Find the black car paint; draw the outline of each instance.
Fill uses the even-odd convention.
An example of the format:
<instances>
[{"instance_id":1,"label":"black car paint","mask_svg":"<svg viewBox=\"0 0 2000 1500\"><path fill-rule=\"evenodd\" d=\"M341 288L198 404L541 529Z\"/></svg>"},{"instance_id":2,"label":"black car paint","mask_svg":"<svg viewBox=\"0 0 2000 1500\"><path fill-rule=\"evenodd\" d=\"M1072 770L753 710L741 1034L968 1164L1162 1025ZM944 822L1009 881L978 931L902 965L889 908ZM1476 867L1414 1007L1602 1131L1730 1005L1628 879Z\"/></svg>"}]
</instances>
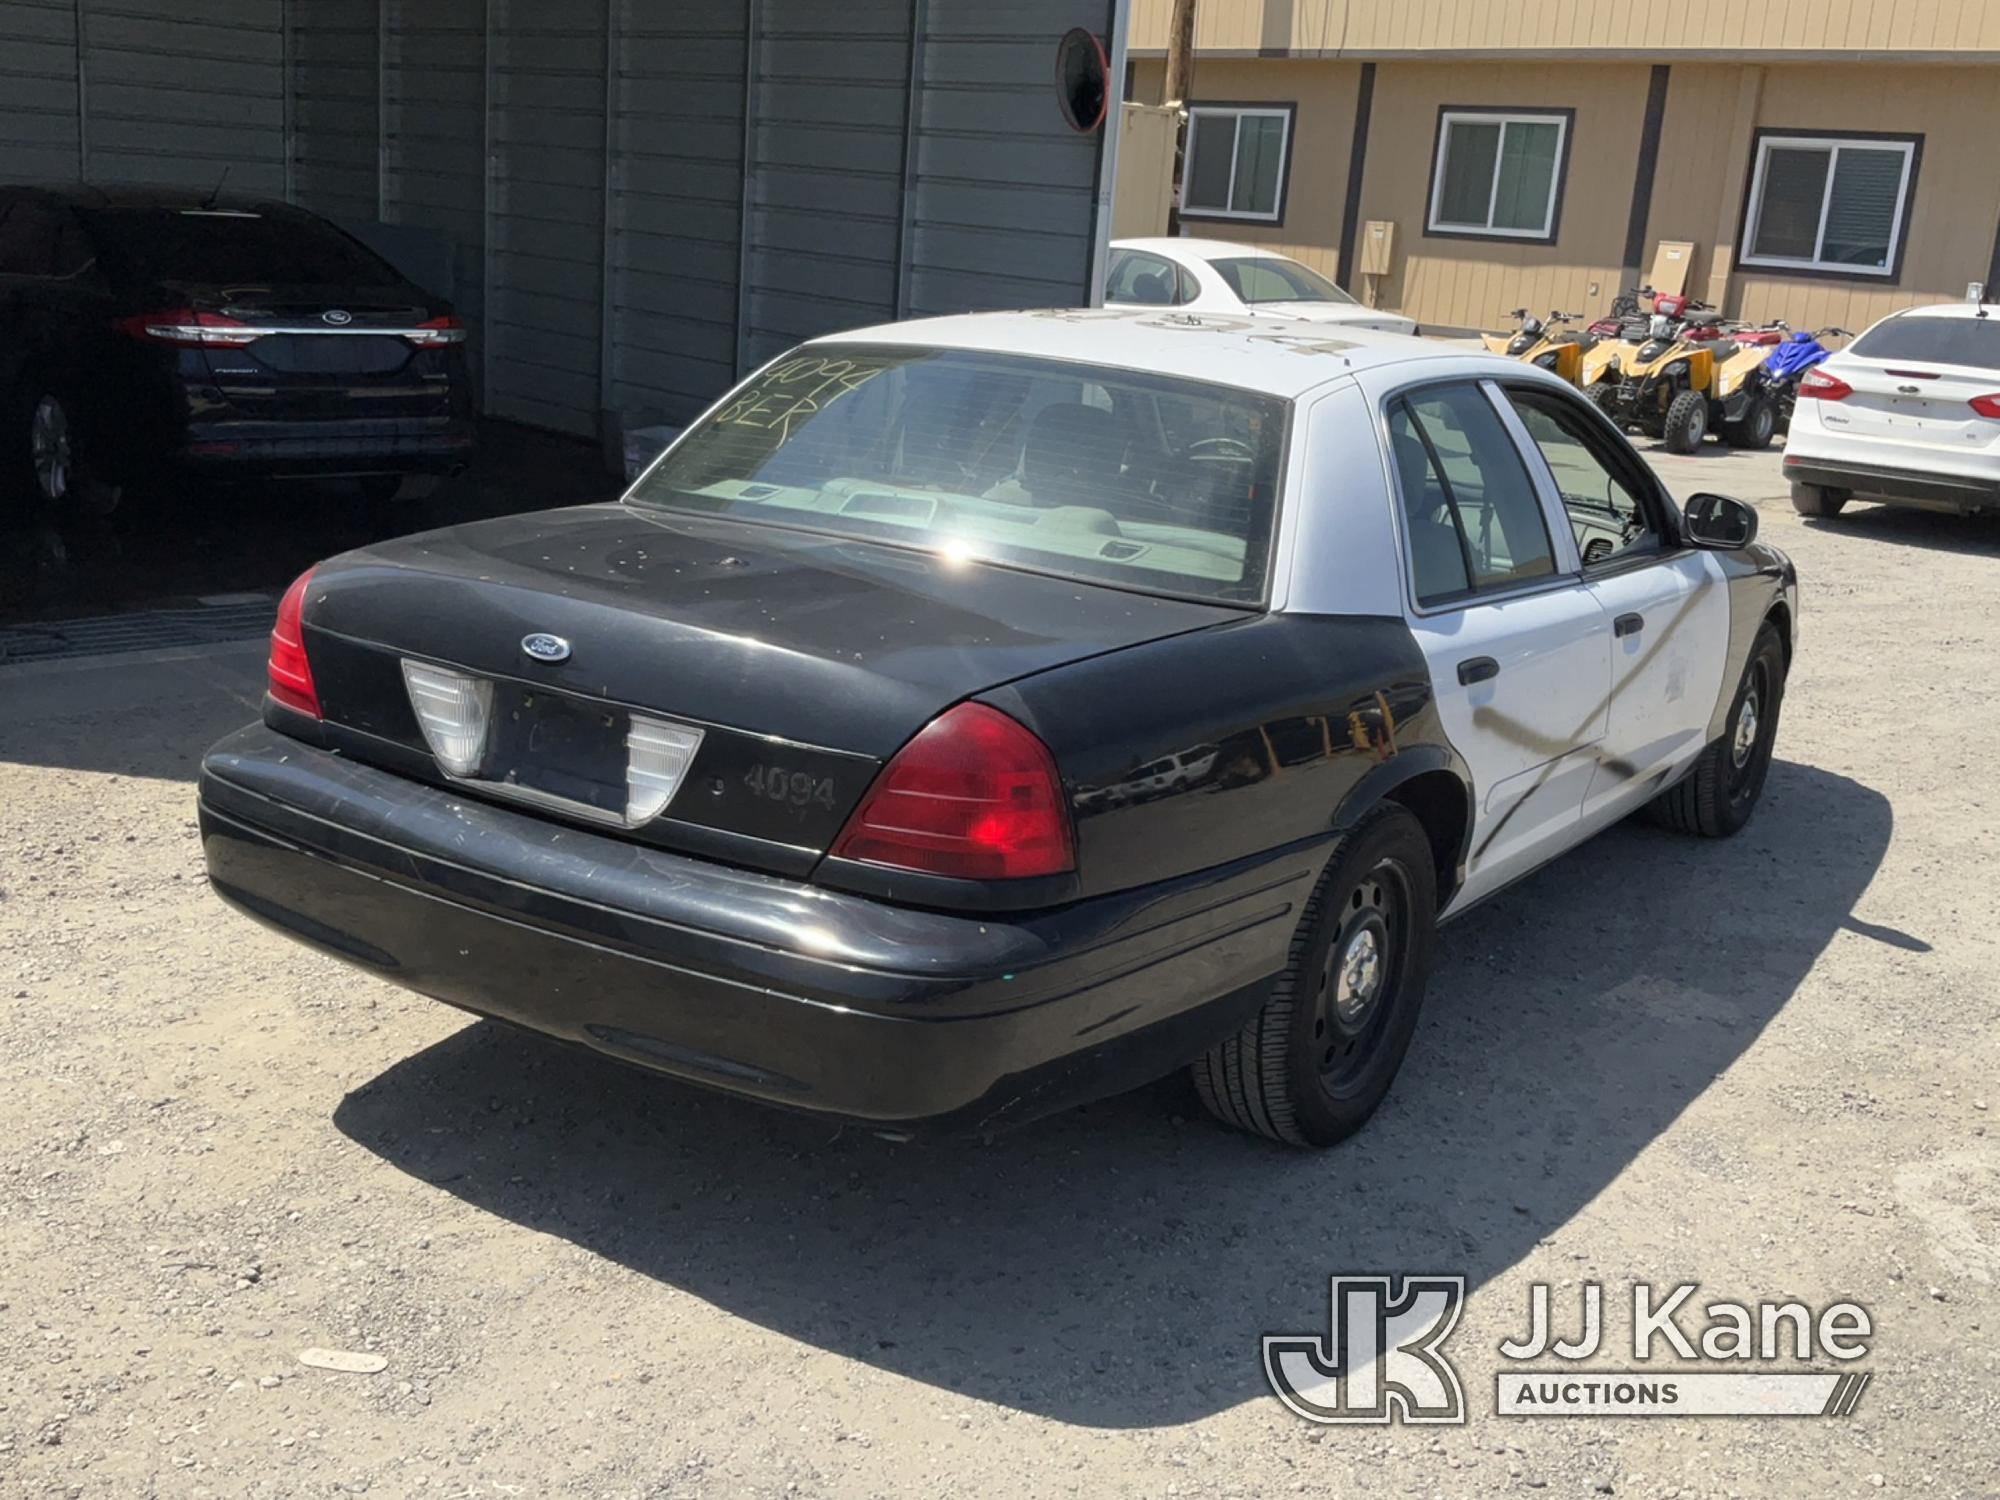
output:
<instances>
[{"instance_id":1,"label":"black car paint","mask_svg":"<svg viewBox=\"0 0 2000 1500\"><path fill-rule=\"evenodd\" d=\"M1409 795L1433 825L1441 904L1462 879L1472 778L1443 733L1423 657L1403 620L1260 612L1160 599L989 565L737 522L661 520L613 506L518 518L373 548L323 566L305 600L305 635L331 718L321 726L277 707L203 762L202 833L216 890L255 917L421 992L692 1080L803 1108L882 1122L1019 1120L1158 1076L1230 1033L1257 1008L1339 833L1385 797ZM878 765L932 715L969 696L1016 716L1049 744L1068 789L1077 831L1077 873L1012 887L918 877L823 856L834 816L781 846L735 826L692 829L680 801L704 796L699 763L667 819L620 837L485 801L477 784L443 784L398 700L400 654L421 644L425 656L522 684L709 723L718 744L801 744ZM1731 690L1788 577L1780 554L1757 546L1730 554ZM572 640L571 660L545 667L516 654L523 635L540 629ZM1139 774L1168 760L1184 775Z\"/></svg>"},{"instance_id":2,"label":"black car paint","mask_svg":"<svg viewBox=\"0 0 2000 1500\"><path fill-rule=\"evenodd\" d=\"M65 401L91 469L110 483L130 483L170 469L247 478L450 472L467 462L473 441L471 388L462 345L417 349L400 339L341 334L337 365L357 368L309 368L326 361L285 357L296 336L275 335L244 348L174 346L140 341L118 330L119 319L176 306L222 312L277 326L340 308L359 325L405 327L450 314L450 305L405 281L363 288L315 285L223 286L159 280L110 251L94 217L116 208L215 209L258 213L339 233L324 221L288 205L233 199L211 202L183 189L0 188L0 211L21 200L53 212L92 248L91 264L77 275L0 275L0 405L6 423L23 425L22 406L47 393Z\"/></svg>"}]
</instances>

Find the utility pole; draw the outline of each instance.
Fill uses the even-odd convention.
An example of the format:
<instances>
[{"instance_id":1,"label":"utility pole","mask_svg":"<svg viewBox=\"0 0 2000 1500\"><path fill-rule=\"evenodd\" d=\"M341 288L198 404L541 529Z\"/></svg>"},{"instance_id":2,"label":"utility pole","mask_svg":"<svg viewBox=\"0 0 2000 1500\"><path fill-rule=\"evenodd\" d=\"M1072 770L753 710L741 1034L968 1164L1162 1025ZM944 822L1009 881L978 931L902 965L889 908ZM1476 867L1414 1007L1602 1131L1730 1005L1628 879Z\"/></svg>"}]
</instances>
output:
<instances>
[{"instance_id":1,"label":"utility pole","mask_svg":"<svg viewBox=\"0 0 2000 1500\"><path fill-rule=\"evenodd\" d=\"M1187 149L1188 126L1185 103L1192 86L1196 0L1175 0L1169 30L1162 103L1180 111L1174 166L1174 190L1168 217L1168 234L1177 235L1180 230L1180 206Z\"/></svg>"}]
</instances>

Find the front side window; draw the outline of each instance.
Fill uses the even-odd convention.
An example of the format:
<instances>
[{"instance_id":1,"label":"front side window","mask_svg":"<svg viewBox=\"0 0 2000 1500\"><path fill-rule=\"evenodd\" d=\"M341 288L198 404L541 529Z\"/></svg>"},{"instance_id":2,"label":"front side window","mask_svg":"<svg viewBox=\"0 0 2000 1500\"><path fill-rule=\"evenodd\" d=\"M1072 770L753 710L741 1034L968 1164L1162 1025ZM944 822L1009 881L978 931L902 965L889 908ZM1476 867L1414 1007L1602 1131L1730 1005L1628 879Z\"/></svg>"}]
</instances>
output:
<instances>
[{"instance_id":1,"label":"front side window","mask_svg":"<svg viewBox=\"0 0 2000 1500\"><path fill-rule=\"evenodd\" d=\"M1106 287L1106 302L1113 305L1172 305L1184 299L1178 296L1177 267L1165 258L1145 252L1130 250L1114 250L1111 255Z\"/></svg>"},{"instance_id":2,"label":"front side window","mask_svg":"<svg viewBox=\"0 0 2000 1500\"><path fill-rule=\"evenodd\" d=\"M1238 603L1262 600L1290 404L1278 398L1209 384L1076 363L928 348L832 345L803 347L758 373L640 480L626 498L632 505L860 538L1140 590Z\"/></svg>"},{"instance_id":3,"label":"front side window","mask_svg":"<svg viewBox=\"0 0 2000 1500\"><path fill-rule=\"evenodd\" d=\"M1569 113L1533 113L1493 110L1446 110L1441 117L1433 169L1427 228L1431 234L1462 234L1553 241L1571 118Z\"/></svg>"},{"instance_id":4,"label":"front side window","mask_svg":"<svg viewBox=\"0 0 2000 1500\"><path fill-rule=\"evenodd\" d=\"M1247 304L1275 302L1316 302L1355 305L1355 300L1334 283L1300 263L1281 257L1233 257L1217 259L1209 262L1240 300Z\"/></svg>"},{"instance_id":5,"label":"front side window","mask_svg":"<svg viewBox=\"0 0 2000 1500\"><path fill-rule=\"evenodd\" d=\"M1639 485L1590 414L1564 398L1529 389L1511 389L1507 394L1556 481L1581 559L1587 567L1658 548L1659 535L1648 516Z\"/></svg>"},{"instance_id":6,"label":"front side window","mask_svg":"<svg viewBox=\"0 0 2000 1500\"><path fill-rule=\"evenodd\" d=\"M1910 192L1921 138L1840 138L1772 133L1758 139L1745 233L1743 264L1877 277L1893 277L1908 216Z\"/></svg>"},{"instance_id":7,"label":"front side window","mask_svg":"<svg viewBox=\"0 0 2000 1500\"><path fill-rule=\"evenodd\" d=\"M1181 204L1183 216L1241 219L1275 223L1281 222L1294 106L1189 105L1187 157Z\"/></svg>"},{"instance_id":8,"label":"front side window","mask_svg":"<svg viewBox=\"0 0 2000 1500\"><path fill-rule=\"evenodd\" d=\"M1474 384L1426 388L1399 399L1389 410L1389 434L1400 494L1415 596L1420 606L1444 603L1471 593L1510 588L1555 573L1551 544L1539 499L1520 452L1485 392Z\"/></svg>"}]
</instances>

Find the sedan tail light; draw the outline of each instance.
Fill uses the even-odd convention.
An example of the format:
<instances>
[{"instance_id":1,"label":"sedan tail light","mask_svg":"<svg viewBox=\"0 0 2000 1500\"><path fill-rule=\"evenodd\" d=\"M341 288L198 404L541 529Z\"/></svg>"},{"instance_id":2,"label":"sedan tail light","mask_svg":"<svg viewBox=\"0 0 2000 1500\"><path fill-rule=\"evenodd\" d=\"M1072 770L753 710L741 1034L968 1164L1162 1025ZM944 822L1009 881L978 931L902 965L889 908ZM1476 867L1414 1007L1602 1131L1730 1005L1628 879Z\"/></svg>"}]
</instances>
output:
<instances>
[{"instance_id":1,"label":"sedan tail light","mask_svg":"<svg viewBox=\"0 0 2000 1500\"><path fill-rule=\"evenodd\" d=\"M293 582L282 597L270 638L267 692L273 700L287 708L317 720L323 717L303 640L302 615L304 596L314 570L309 568Z\"/></svg>"},{"instance_id":2,"label":"sedan tail light","mask_svg":"<svg viewBox=\"0 0 2000 1500\"><path fill-rule=\"evenodd\" d=\"M1058 874L1074 869L1073 833L1060 777L1047 746L1016 720L990 707L967 701L936 718L891 759L849 819L832 850L833 856L915 872L977 880L999 880Z\"/></svg>"},{"instance_id":3,"label":"sedan tail light","mask_svg":"<svg viewBox=\"0 0 2000 1500\"><path fill-rule=\"evenodd\" d=\"M409 342L418 347L441 347L465 342L467 334L465 326L456 316L446 315L420 324L403 335Z\"/></svg>"},{"instance_id":4,"label":"sedan tail light","mask_svg":"<svg viewBox=\"0 0 2000 1500\"><path fill-rule=\"evenodd\" d=\"M243 347L263 336L263 330L216 313L185 308L176 308L152 313L146 313L119 319L116 325L122 332L137 340L186 347L218 346Z\"/></svg>"},{"instance_id":5,"label":"sedan tail light","mask_svg":"<svg viewBox=\"0 0 2000 1500\"><path fill-rule=\"evenodd\" d=\"M1852 387L1847 383L1821 369L1810 369L1802 376L1797 393L1798 397L1831 401L1840 401L1852 394Z\"/></svg>"},{"instance_id":6,"label":"sedan tail light","mask_svg":"<svg viewBox=\"0 0 2000 1500\"><path fill-rule=\"evenodd\" d=\"M1995 419L2000 419L2000 393L1979 396L1971 399L1969 404L1974 412L1983 417Z\"/></svg>"}]
</instances>

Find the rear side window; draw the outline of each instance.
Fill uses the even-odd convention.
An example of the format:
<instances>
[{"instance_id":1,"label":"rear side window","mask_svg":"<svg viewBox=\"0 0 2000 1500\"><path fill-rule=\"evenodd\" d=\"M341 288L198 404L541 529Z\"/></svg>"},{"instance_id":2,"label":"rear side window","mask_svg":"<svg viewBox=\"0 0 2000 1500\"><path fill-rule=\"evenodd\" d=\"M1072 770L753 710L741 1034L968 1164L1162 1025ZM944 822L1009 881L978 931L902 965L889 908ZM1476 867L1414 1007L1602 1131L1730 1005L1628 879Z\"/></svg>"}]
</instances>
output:
<instances>
[{"instance_id":1,"label":"rear side window","mask_svg":"<svg viewBox=\"0 0 2000 1500\"><path fill-rule=\"evenodd\" d=\"M1107 281L1106 302L1120 305L1173 305L1177 299L1176 267L1164 258L1144 252L1114 251Z\"/></svg>"},{"instance_id":2,"label":"rear side window","mask_svg":"<svg viewBox=\"0 0 2000 1500\"><path fill-rule=\"evenodd\" d=\"M1949 317L1906 315L1889 318L1867 331L1850 348L1854 354L1877 361L1904 360L2000 371L2000 320L1978 317Z\"/></svg>"},{"instance_id":3,"label":"rear side window","mask_svg":"<svg viewBox=\"0 0 2000 1500\"><path fill-rule=\"evenodd\" d=\"M1434 604L1477 592L1510 587L1555 573L1551 544L1540 502L1518 448L1483 390L1470 384L1430 388L1399 399L1390 410L1389 431L1402 502L1415 591L1419 604Z\"/></svg>"},{"instance_id":4,"label":"rear side window","mask_svg":"<svg viewBox=\"0 0 2000 1500\"><path fill-rule=\"evenodd\" d=\"M58 219L45 204L21 196L0 209L0 275L19 276L46 276L51 274Z\"/></svg>"},{"instance_id":5,"label":"rear side window","mask_svg":"<svg viewBox=\"0 0 2000 1500\"><path fill-rule=\"evenodd\" d=\"M101 247L133 277L158 281L267 286L390 287L403 285L403 279L383 260L334 227L302 214L267 215L235 210L183 210L161 207L127 207L99 210L91 216Z\"/></svg>"}]
</instances>

